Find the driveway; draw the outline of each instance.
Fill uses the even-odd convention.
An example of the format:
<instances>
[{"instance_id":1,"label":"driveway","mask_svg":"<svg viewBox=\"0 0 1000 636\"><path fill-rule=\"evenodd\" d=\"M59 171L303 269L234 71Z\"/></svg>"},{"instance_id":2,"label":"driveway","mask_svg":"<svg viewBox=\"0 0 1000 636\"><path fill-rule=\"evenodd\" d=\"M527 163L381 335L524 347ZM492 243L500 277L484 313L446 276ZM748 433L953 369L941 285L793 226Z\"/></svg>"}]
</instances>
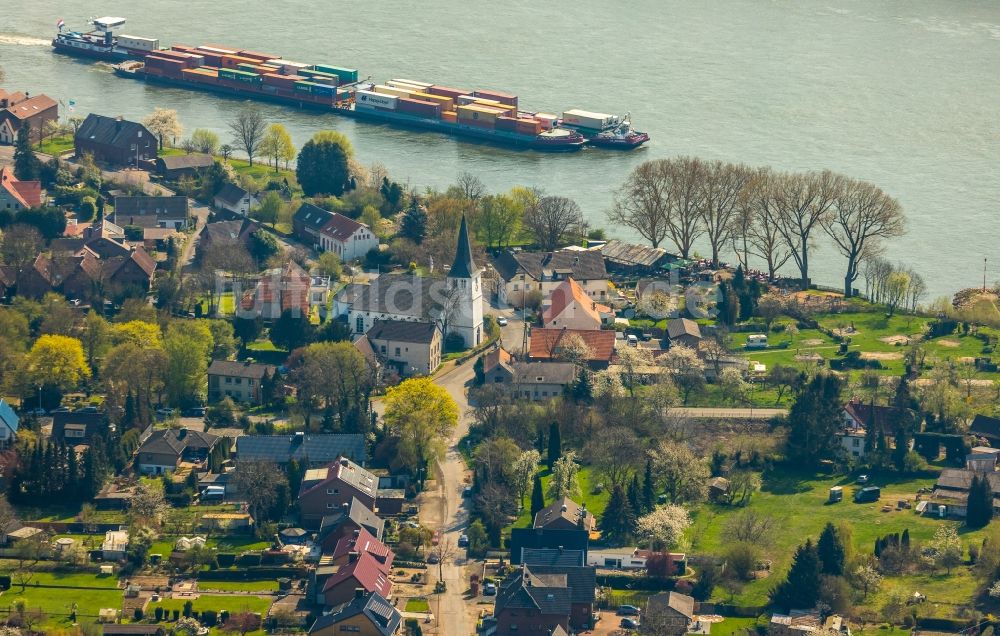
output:
<instances>
[{"instance_id":1,"label":"driveway","mask_svg":"<svg viewBox=\"0 0 1000 636\"><path fill-rule=\"evenodd\" d=\"M200 236L201 231L207 222L208 216L210 211L208 207L199 203L193 199L189 199L189 206L191 214L195 217L195 228L193 233L189 235L181 254L177 262L181 272L188 273L193 269L194 251Z\"/></svg>"},{"instance_id":2,"label":"driveway","mask_svg":"<svg viewBox=\"0 0 1000 636\"><path fill-rule=\"evenodd\" d=\"M465 569L469 563L464 550L457 548L458 538L467 528L469 515L468 504L462 496L468 473L465 463L457 449L458 443L467 433L471 419L466 391L474 376L472 360L464 364L455 366L434 378L435 383L446 389L459 407L459 422L453 435L445 459L436 466L436 488L421 495L420 520L422 524L441 533L441 542L451 548L452 554L443 559L442 574L447 587L445 594L430 596L431 609L438 619L435 632L449 636L463 636L473 633L474 625L469 615L477 608L466 602L465 591L469 588ZM437 566L429 566L428 575L430 580L436 580L438 572Z\"/></svg>"}]
</instances>

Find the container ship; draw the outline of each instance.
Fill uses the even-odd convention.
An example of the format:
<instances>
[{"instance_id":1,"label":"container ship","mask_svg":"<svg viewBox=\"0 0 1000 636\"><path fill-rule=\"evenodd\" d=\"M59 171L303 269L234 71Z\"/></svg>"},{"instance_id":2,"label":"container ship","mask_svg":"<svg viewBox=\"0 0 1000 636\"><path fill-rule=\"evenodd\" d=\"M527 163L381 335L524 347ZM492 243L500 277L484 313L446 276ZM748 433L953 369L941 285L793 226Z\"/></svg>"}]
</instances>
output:
<instances>
[{"instance_id":1,"label":"container ship","mask_svg":"<svg viewBox=\"0 0 1000 636\"><path fill-rule=\"evenodd\" d=\"M126 20L119 17L103 17L90 20L93 29L86 32L64 31L65 23L61 19L57 24L59 31L52 41L53 48L56 52L112 62L122 62L130 59L139 58L159 49L159 41L156 39L125 35L115 35L115 31L123 26Z\"/></svg>"},{"instance_id":2,"label":"container ship","mask_svg":"<svg viewBox=\"0 0 1000 636\"><path fill-rule=\"evenodd\" d=\"M456 88L416 80L392 79L379 83L359 77L358 70L326 64L304 64L267 53L212 44L193 46L178 44L162 49L157 41L131 36L115 36L106 28L102 46L114 49L114 55L125 57L115 68L116 75L144 81L218 93L245 99L261 100L326 111L353 118L427 130L504 145L550 152L573 152L589 145L626 149L636 148L649 140L649 135L632 130L630 118L578 110L565 111L561 116L521 109L518 96L493 90ZM62 48L60 52L75 53L74 49Z\"/></svg>"}]
</instances>

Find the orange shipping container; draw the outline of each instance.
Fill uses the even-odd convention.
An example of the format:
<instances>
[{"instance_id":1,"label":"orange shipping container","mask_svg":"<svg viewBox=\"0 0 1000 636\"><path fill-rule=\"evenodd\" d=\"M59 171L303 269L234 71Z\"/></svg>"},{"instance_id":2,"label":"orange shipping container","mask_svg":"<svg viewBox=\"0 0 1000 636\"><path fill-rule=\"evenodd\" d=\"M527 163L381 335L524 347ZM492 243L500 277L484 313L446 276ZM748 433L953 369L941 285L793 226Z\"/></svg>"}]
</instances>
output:
<instances>
[{"instance_id":1,"label":"orange shipping container","mask_svg":"<svg viewBox=\"0 0 1000 636\"><path fill-rule=\"evenodd\" d=\"M457 122L457 114L453 111L446 111L441 113L441 119L449 122Z\"/></svg>"}]
</instances>

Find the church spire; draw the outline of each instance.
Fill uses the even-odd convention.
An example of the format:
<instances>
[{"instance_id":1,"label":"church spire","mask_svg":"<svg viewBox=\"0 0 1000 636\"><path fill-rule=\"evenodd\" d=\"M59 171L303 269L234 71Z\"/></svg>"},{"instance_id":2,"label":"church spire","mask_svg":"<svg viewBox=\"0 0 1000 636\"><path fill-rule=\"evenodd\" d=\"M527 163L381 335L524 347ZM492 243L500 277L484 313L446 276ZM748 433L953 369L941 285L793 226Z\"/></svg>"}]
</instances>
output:
<instances>
[{"instance_id":1,"label":"church spire","mask_svg":"<svg viewBox=\"0 0 1000 636\"><path fill-rule=\"evenodd\" d=\"M463 213L458 239L455 259L449 271L448 276L452 278L472 278L473 274L477 269L473 261L471 244L468 231L466 218Z\"/></svg>"}]
</instances>

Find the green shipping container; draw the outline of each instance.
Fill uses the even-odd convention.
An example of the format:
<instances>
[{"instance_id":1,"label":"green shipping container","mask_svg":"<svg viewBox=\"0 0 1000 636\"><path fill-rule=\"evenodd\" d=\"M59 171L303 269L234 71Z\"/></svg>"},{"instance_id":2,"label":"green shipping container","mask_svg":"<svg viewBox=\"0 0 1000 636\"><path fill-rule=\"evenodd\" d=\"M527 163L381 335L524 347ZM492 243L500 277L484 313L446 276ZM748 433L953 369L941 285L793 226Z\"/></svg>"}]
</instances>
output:
<instances>
[{"instance_id":1,"label":"green shipping container","mask_svg":"<svg viewBox=\"0 0 1000 636\"><path fill-rule=\"evenodd\" d=\"M352 83L358 81L358 71L355 69L348 69L339 67L317 64L314 68L318 71L335 75L339 78L342 83Z\"/></svg>"}]
</instances>

